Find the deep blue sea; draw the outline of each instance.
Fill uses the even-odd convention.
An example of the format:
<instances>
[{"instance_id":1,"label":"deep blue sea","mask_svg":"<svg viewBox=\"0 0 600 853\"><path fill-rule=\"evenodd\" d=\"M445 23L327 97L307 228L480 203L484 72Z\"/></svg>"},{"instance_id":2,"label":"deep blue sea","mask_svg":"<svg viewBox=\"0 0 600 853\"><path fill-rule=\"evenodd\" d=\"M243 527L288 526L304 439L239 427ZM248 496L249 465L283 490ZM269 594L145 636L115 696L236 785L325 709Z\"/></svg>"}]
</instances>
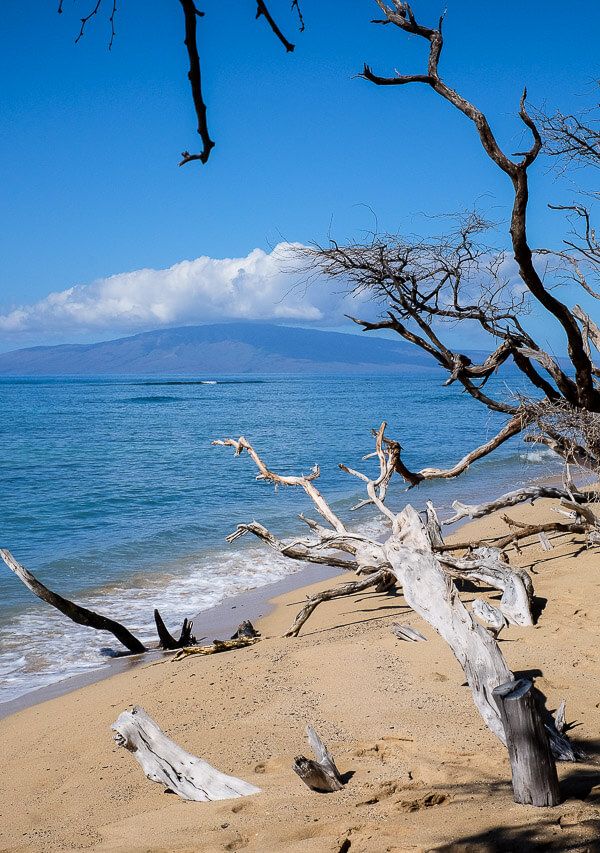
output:
<instances>
[{"instance_id":1,"label":"deep blue sea","mask_svg":"<svg viewBox=\"0 0 600 853\"><path fill-rule=\"evenodd\" d=\"M388 434L402 441L405 462L414 467L449 465L497 431L503 420L467 398L457 387L442 388L442 377L428 372L386 377L285 377L69 378L0 378L0 472L2 488L0 543L51 588L126 624L143 638L154 640L153 609L157 605L170 626L242 590L263 585L299 569L246 536L230 546L223 539L241 522L257 519L283 537L306 531L296 514L313 512L302 489L279 489L255 480L256 472L248 456L234 458L232 450L210 446L213 439L245 435L273 469L283 473L307 473L315 462L322 466L319 487L344 518L378 529L371 507L350 514L351 505L364 496L360 482L339 470L338 461L373 472L377 462L360 460L374 448L369 430L388 420ZM106 665L105 646L117 645L112 637L76 625L32 596L2 563L0 567L0 703L77 673ZM456 480L427 483L408 492L398 478L389 491L388 505L399 508L409 501L420 509L428 498L446 515L454 498L474 502L553 471L551 455L515 440Z\"/></svg>"}]
</instances>

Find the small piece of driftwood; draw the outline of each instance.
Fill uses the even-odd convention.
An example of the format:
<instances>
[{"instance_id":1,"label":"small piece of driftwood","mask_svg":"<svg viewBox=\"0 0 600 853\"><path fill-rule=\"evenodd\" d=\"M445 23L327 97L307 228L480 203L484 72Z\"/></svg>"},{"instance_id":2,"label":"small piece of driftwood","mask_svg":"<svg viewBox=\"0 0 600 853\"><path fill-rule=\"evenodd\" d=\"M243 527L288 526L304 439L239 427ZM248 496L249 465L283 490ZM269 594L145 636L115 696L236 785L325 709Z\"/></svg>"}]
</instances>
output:
<instances>
[{"instance_id":1,"label":"small piece of driftwood","mask_svg":"<svg viewBox=\"0 0 600 853\"><path fill-rule=\"evenodd\" d=\"M307 786L316 792L325 793L341 790L344 786L342 778L331 755L313 727L309 725L306 730L309 744L316 758L316 762L303 756L295 757L293 769Z\"/></svg>"},{"instance_id":2,"label":"small piece of driftwood","mask_svg":"<svg viewBox=\"0 0 600 853\"><path fill-rule=\"evenodd\" d=\"M243 648L258 642L259 637L241 637L237 639L225 640L214 639L212 644L204 646L195 646L185 647L178 650L172 659L173 663L179 661L190 655L209 655L226 651Z\"/></svg>"},{"instance_id":3,"label":"small piece of driftwood","mask_svg":"<svg viewBox=\"0 0 600 853\"><path fill-rule=\"evenodd\" d=\"M148 779L164 785L168 792L172 792L185 800L202 802L241 797L259 793L260 789L244 781L220 772L206 762L184 750L164 733L150 716L140 706L134 706L132 710L123 712L111 727L115 733L114 738L116 743L130 751L141 766Z\"/></svg>"},{"instance_id":4,"label":"small piece of driftwood","mask_svg":"<svg viewBox=\"0 0 600 853\"><path fill-rule=\"evenodd\" d=\"M230 639L232 640L244 638L256 638L260 637L260 634L249 620L244 620L238 627Z\"/></svg>"},{"instance_id":5,"label":"small piece of driftwood","mask_svg":"<svg viewBox=\"0 0 600 853\"><path fill-rule=\"evenodd\" d=\"M566 723L566 700L563 699L560 703L554 717L555 725L556 730L561 734L563 734L567 728Z\"/></svg>"},{"instance_id":6,"label":"small piece of driftwood","mask_svg":"<svg viewBox=\"0 0 600 853\"><path fill-rule=\"evenodd\" d=\"M494 638L498 637L501 630L508 625L508 621L502 612L497 608L482 599L475 599L472 604L472 609L475 614L481 621L485 623L488 630Z\"/></svg>"},{"instance_id":7,"label":"small piece of driftwood","mask_svg":"<svg viewBox=\"0 0 600 853\"><path fill-rule=\"evenodd\" d=\"M426 641L427 639L422 633L408 625L397 623L392 623L392 627L391 630L398 639L408 641L415 642Z\"/></svg>"},{"instance_id":8,"label":"small piece of driftwood","mask_svg":"<svg viewBox=\"0 0 600 853\"><path fill-rule=\"evenodd\" d=\"M528 679L517 679L501 684L493 690L493 696L498 706L504 728L511 766L514 802L542 807L555 806L560 803L560 793L555 763L552 755L547 732L536 700L532 681Z\"/></svg>"}]
</instances>

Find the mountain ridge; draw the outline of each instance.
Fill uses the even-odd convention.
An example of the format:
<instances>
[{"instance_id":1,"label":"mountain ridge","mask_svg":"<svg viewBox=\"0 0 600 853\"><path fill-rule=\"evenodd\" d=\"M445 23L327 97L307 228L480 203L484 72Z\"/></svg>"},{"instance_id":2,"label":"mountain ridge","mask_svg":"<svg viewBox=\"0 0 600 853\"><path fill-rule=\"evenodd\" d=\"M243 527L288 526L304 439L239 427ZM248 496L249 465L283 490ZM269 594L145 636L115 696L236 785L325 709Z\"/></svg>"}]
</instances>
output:
<instances>
[{"instance_id":1,"label":"mountain ridge","mask_svg":"<svg viewBox=\"0 0 600 853\"><path fill-rule=\"evenodd\" d=\"M281 373L404 372L413 368L435 368L434 361L414 347L402 341L263 323L233 323L187 326L142 332L113 340L89 344L65 344L29 347L0 353L0 375L94 375L127 374L136 375L209 373L214 375L235 374Z\"/></svg>"}]
</instances>

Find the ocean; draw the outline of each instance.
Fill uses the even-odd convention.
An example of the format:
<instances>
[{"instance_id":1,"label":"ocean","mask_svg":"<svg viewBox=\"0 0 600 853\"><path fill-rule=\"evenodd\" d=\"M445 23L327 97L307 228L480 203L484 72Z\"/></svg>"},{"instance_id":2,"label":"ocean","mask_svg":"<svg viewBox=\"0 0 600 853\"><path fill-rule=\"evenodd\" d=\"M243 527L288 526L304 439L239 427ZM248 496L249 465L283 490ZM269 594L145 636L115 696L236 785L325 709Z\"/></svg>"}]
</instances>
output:
<instances>
[{"instance_id":1,"label":"ocean","mask_svg":"<svg viewBox=\"0 0 600 853\"><path fill-rule=\"evenodd\" d=\"M279 489L255 479L256 470L247 455L235 459L231 448L212 447L212 440L245 434L272 469L285 474L307 473L316 462L322 468L318 485L337 512L363 530L368 525L376 534L385 528L369 506L352 514L350 507L364 496L360 482L339 470L339 461L368 472L376 470L376 462L361 459L374 448L370 430L386 419L389 435L400 440L409 467L448 466L496 432L504 419L473 402L456 387L442 387L443 376L434 370L394 376L342 376L11 378L0 379L0 474L3 489L0 543L52 589L123 623L144 640L154 641L153 607L158 606L167 624L175 629L182 621L240 591L269 584L300 568L246 536L229 545L223 540L240 522L259 520L283 538L307 531L297 514L315 514L302 489ZM75 625L52 608L38 601L2 563L0 567L0 704L73 675L107 666L118 644L111 635ZM399 509L408 502L421 509L430 498L444 516L454 499L476 502L557 471L552 454L516 439L454 480L429 482L409 491L397 477L389 491L388 505Z\"/></svg>"}]
</instances>

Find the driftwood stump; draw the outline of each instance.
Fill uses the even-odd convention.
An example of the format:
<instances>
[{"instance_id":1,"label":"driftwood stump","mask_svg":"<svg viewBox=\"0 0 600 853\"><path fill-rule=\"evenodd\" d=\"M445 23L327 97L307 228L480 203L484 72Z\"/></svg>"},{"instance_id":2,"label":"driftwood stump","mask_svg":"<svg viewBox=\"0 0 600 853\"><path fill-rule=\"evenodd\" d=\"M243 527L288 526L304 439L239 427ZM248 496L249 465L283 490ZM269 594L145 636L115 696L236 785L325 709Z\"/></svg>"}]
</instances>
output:
<instances>
[{"instance_id":1,"label":"driftwood stump","mask_svg":"<svg viewBox=\"0 0 600 853\"><path fill-rule=\"evenodd\" d=\"M519 679L506 682L493 689L493 696L498 706L504 727L512 772L512 782L515 802L537 806L555 806L561 802L557 773L545 726L536 702L532 680L526 679Z\"/></svg>"},{"instance_id":2,"label":"driftwood stump","mask_svg":"<svg viewBox=\"0 0 600 853\"><path fill-rule=\"evenodd\" d=\"M317 761L301 756L295 757L293 769L306 785L313 790L320 793L336 792L344 787L344 783L332 757L327 748L313 727L309 725L306 730L308 741Z\"/></svg>"}]
</instances>

